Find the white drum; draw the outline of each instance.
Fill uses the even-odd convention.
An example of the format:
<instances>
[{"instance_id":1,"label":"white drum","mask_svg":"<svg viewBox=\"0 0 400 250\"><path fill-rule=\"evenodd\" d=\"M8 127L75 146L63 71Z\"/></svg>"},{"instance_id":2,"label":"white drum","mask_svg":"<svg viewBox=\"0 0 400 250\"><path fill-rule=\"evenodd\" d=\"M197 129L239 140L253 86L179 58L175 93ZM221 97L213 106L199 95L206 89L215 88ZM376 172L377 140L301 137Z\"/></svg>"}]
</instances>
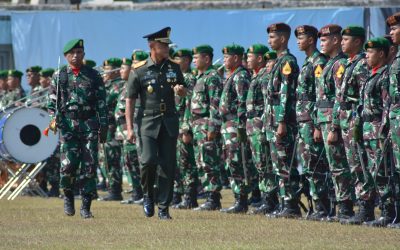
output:
<instances>
[{"instance_id":1,"label":"white drum","mask_svg":"<svg viewBox=\"0 0 400 250\"><path fill-rule=\"evenodd\" d=\"M24 163L37 163L45 160L52 155L57 147L59 140L59 133L55 134L50 131L48 138L42 133L48 126L50 122L49 114L45 110L38 108L28 108L22 107L0 113L0 157L6 160L14 161Z\"/></svg>"}]
</instances>

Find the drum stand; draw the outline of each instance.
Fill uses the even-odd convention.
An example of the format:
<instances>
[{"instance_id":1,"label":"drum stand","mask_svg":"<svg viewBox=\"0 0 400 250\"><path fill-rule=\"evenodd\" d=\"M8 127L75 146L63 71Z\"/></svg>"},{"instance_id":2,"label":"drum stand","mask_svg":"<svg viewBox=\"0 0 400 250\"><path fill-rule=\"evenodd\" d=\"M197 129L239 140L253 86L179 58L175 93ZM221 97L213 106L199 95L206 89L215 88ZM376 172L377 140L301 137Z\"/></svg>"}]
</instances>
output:
<instances>
[{"instance_id":1,"label":"drum stand","mask_svg":"<svg viewBox=\"0 0 400 250\"><path fill-rule=\"evenodd\" d=\"M31 183L34 179L37 174L41 171L46 164L46 162L42 162L35 164L24 164L17 170L13 176L4 186L0 191L0 199L2 199L19 180L22 180L17 187L9 196L7 199L10 200L14 200L30 183L30 189L27 191L32 194L36 193L43 197L48 197L46 193L35 183ZM34 167L29 173L28 171L33 165Z\"/></svg>"}]
</instances>

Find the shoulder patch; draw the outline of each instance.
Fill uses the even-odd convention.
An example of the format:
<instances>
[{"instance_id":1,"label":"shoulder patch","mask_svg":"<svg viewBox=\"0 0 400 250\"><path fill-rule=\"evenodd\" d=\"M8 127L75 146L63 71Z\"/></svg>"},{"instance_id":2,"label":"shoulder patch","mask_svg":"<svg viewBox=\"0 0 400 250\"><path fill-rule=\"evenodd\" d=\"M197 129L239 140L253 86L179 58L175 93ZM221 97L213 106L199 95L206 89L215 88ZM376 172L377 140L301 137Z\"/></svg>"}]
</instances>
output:
<instances>
[{"instance_id":1,"label":"shoulder patch","mask_svg":"<svg viewBox=\"0 0 400 250\"><path fill-rule=\"evenodd\" d=\"M133 65L133 68L136 69L140 67L141 67L146 64L147 60L143 60L143 61L138 62Z\"/></svg>"},{"instance_id":2,"label":"shoulder patch","mask_svg":"<svg viewBox=\"0 0 400 250\"><path fill-rule=\"evenodd\" d=\"M342 78L343 74L345 70L343 65L340 65L340 66L336 73L336 77L338 78Z\"/></svg>"},{"instance_id":3,"label":"shoulder patch","mask_svg":"<svg viewBox=\"0 0 400 250\"><path fill-rule=\"evenodd\" d=\"M320 66L322 65L318 65L314 72L315 77L319 78L321 75L323 71L322 67Z\"/></svg>"},{"instance_id":4,"label":"shoulder patch","mask_svg":"<svg viewBox=\"0 0 400 250\"><path fill-rule=\"evenodd\" d=\"M289 63L290 62L286 62L286 63L282 69L282 73L285 75L289 75L292 71L292 69Z\"/></svg>"}]
</instances>

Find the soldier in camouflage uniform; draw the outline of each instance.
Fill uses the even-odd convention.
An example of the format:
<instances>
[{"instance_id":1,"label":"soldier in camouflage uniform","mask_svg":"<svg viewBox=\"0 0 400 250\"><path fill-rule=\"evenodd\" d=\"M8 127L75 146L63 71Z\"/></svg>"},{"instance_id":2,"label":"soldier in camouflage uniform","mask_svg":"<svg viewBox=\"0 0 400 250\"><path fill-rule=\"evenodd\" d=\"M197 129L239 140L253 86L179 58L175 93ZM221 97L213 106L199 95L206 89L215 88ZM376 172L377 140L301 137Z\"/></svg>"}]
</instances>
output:
<instances>
[{"instance_id":1,"label":"soldier in camouflage uniform","mask_svg":"<svg viewBox=\"0 0 400 250\"><path fill-rule=\"evenodd\" d=\"M332 174L325 177L328 184L329 190L328 197L324 197L321 201L322 210L317 207L317 210L311 219L318 220L334 219L335 213L335 203L343 204L344 201L349 199L349 188L351 188L351 180L350 171L345 152L341 131L332 126L332 119L333 107L337 92L340 90L341 82L344 70L347 62L347 58L341 50L341 27L334 24L330 24L321 28L318 34L321 41L321 50L329 59L320 75L317 79L316 86L316 102L315 107L317 126L320 130L315 130L314 135L315 140L322 137L326 154L330 169L330 173L326 172L324 174ZM328 142L328 135L332 129L338 134L338 138L336 142ZM327 204L326 198L329 198L329 203Z\"/></svg>"},{"instance_id":2,"label":"soldier in camouflage uniform","mask_svg":"<svg viewBox=\"0 0 400 250\"><path fill-rule=\"evenodd\" d=\"M250 81L250 74L242 65L242 60L244 48L238 45L234 45L225 46L222 50L224 57L224 62L225 66L228 71L228 76L224 83L223 91L221 95L219 106L219 113L222 119L221 132L226 154L226 163L231 174L231 187L235 197L235 202L232 207L220 210L221 212L232 213L245 213L248 209L247 198L248 200L248 194L251 190L250 183L251 177L246 165L243 161L242 157L246 152L247 148L246 127L246 99Z\"/></svg>"},{"instance_id":3,"label":"soldier in camouflage uniform","mask_svg":"<svg viewBox=\"0 0 400 250\"><path fill-rule=\"evenodd\" d=\"M247 118L246 125L246 132L249 139L252 161L258 174L251 175L259 178L253 183L258 184L257 190L261 190L264 194L266 191L265 175L266 171L266 140L264 132L262 131L263 127L262 117L264 109L264 97L262 91L262 78L265 74L266 69L265 66L266 62L263 55L269 50L265 45L259 44L253 44L247 51L247 64L250 70L252 70L252 76L246 100L246 114ZM253 190L253 197L255 192Z\"/></svg>"},{"instance_id":4,"label":"soldier in camouflage uniform","mask_svg":"<svg viewBox=\"0 0 400 250\"><path fill-rule=\"evenodd\" d=\"M271 151L271 158L273 163L274 173L279 176L280 197L283 199L283 210L279 212L274 213L272 217L297 217L301 216L300 208L298 203L300 198L297 192L299 189L299 174L296 167L297 165L293 160L295 159L294 150L296 130L295 92L299 70L296 59L289 51L287 46L290 36L291 28L287 24L281 23L271 24L267 29L269 46L277 52L278 58L272 70L267 89L268 106L266 116L266 123L273 135L270 145Z\"/></svg>"},{"instance_id":5,"label":"soldier in camouflage uniform","mask_svg":"<svg viewBox=\"0 0 400 250\"><path fill-rule=\"evenodd\" d=\"M185 141L193 141L196 164L199 172L203 173L200 178L202 187L208 193L207 201L193 210L202 211L216 210L221 208L220 197L221 199L220 190L221 190L219 157L217 153L217 137L221 124L218 111L218 106L222 89L222 84L221 79L212 65L213 55L213 48L208 45L200 45L192 49L194 59L193 60L198 72L195 84L192 90L192 94L185 112L182 128L183 133L182 138Z\"/></svg>"},{"instance_id":6,"label":"soldier in camouflage uniform","mask_svg":"<svg viewBox=\"0 0 400 250\"><path fill-rule=\"evenodd\" d=\"M388 54L387 59L387 64L390 65L391 65L395 58L398 51L398 46L395 44L394 44L392 39L390 35L385 35L384 38L388 40L390 45Z\"/></svg>"},{"instance_id":7,"label":"soldier in camouflage uniform","mask_svg":"<svg viewBox=\"0 0 400 250\"><path fill-rule=\"evenodd\" d=\"M50 87L49 94L48 110L52 119L49 128L54 131L58 128L60 131L61 175L60 186L64 191L64 213L69 216L75 215L74 199L73 190L75 185L79 186L82 198L82 202L80 213L82 218L93 218L92 214L90 210L93 193L96 191L96 183L95 178L98 159L97 155L98 147L98 141L103 144L107 139L108 122L107 117L106 94L102 80L98 72L89 67L83 65L82 62L84 55L84 45L82 39L73 39L64 46L63 52L68 64L55 73ZM77 170L81 171L77 175Z\"/></svg>"},{"instance_id":8,"label":"soldier in camouflage uniform","mask_svg":"<svg viewBox=\"0 0 400 250\"><path fill-rule=\"evenodd\" d=\"M42 89L40 83L40 74L39 74L42 69L42 67L38 66L32 66L27 69L26 70L27 83L31 88L30 95L32 95L41 90Z\"/></svg>"},{"instance_id":9,"label":"soldier in camouflage uniform","mask_svg":"<svg viewBox=\"0 0 400 250\"><path fill-rule=\"evenodd\" d=\"M328 187L326 180L327 174L329 167L326 157L322 136L314 138L314 131L320 131L320 127L318 126L315 112L316 96L316 79L320 77L327 62L327 58L316 48L318 37L318 31L315 27L307 25L303 25L297 27L294 33L297 39L297 43L300 51L304 51L306 55L305 61L301 69L298 77L296 93L296 117L298 129L298 141L297 150L302 168L301 185L303 185L302 189L309 201L313 200L316 205L316 211L311 217L309 213L307 219L319 219L322 215L327 216L329 210Z\"/></svg>"},{"instance_id":10,"label":"soldier in camouflage uniform","mask_svg":"<svg viewBox=\"0 0 400 250\"><path fill-rule=\"evenodd\" d=\"M400 223L398 212L400 211L399 202L400 198L399 187L400 163L400 93L399 89L400 81L400 51L398 51L389 69L389 93L385 100L385 113L388 114L388 118L390 122L390 130L389 134L391 138L393 151L393 158L395 166L395 172L391 175L396 178L391 180L396 190L395 194L392 194L392 199L388 200L387 206L383 208L385 213L381 218L390 222L389 227L400 229ZM400 45L400 13L396 13L388 18L386 22L390 29L390 35L394 43L398 46ZM397 217L397 221L393 220Z\"/></svg>"},{"instance_id":11,"label":"soldier in camouflage uniform","mask_svg":"<svg viewBox=\"0 0 400 250\"><path fill-rule=\"evenodd\" d=\"M25 91L22 89L21 84L21 78L23 74L23 73L17 70L9 70L8 72L7 85L7 91L6 93L0 101L0 108L13 107L22 105L22 103L16 101L18 100L24 97L25 97Z\"/></svg>"},{"instance_id":12,"label":"soldier in camouflage uniform","mask_svg":"<svg viewBox=\"0 0 400 250\"><path fill-rule=\"evenodd\" d=\"M104 144L105 164L108 173L109 190L108 195L99 199L105 201L119 201L123 199L121 194L122 190L122 178L121 155L122 146L120 141L115 139L116 128L117 126L114 114L115 110L122 88L125 83L121 78L118 68L122 65L122 60L118 58L111 58L104 61L103 68L108 80L105 83L105 87L107 95L106 102L108 110L108 121L109 131L107 137L107 142Z\"/></svg>"},{"instance_id":13,"label":"soldier in camouflage uniform","mask_svg":"<svg viewBox=\"0 0 400 250\"><path fill-rule=\"evenodd\" d=\"M360 188L356 190L356 196L359 202L360 206L359 212L353 217L346 221L346 224L360 224L364 222L370 224L376 219L374 215L375 201L378 196L382 197L388 189L387 182L388 178L385 179L384 162L382 161L384 153L379 145L384 145L384 139L388 134L388 122L385 130L382 126L382 121L386 122L386 117L382 120L384 107L383 100L388 94L389 79L388 74L388 69L386 63L390 45L387 39L379 37L368 40L364 47L366 51L366 58L369 68L368 77L361 89L360 103L358 117L363 122L360 126L362 129L362 138L366 152L368 160L359 183Z\"/></svg>"},{"instance_id":14,"label":"soldier in camouflage uniform","mask_svg":"<svg viewBox=\"0 0 400 250\"><path fill-rule=\"evenodd\" d=\"M182 191L184 192L184 199L173 207L181 209L185 209L198 207L197 198L198 173L195 161L194 153L193 140L189 141L183 141L183 133L182 129L178 138L177 147L177 175L175 182L175 192ZM184 97L175 96L176 109L179 114L180 128L183 124L184 119L184 115L187 109L190 108L190 103L192 92L196 79L192 72L190 65L192 61L192 51L188 49L180 49L174 53L174 59L180 66L188 91L186 96ZM189 133L193 136L193 132L190 130L184 132ZM176 189L181 185L181 191Z\"/></svg>"},{"instance_id":15,"label":"soldier in camouflage uniform","mask_svg":"<svg viewBox=\"0 0 400 250\"><path fill-rule=\"evenodd\" d=\"M366 80L368 73L365 55L363 51L363 45L365 41L365 32L364 28L357 26L350 26L342 30L342 40L341 44L343 52L349 56L346 66L343 73L341 86L337 94L334 105L333 114L333 130L340 128L343 140L347 158L352 176L352 180L347 180L353 183L348 185L339 204L339 210L338 219L344 221L354 215L353 207L354 191L353 182L359 191L362 187L363 172L361 160L364 161L364 150L362 142L354 140L356 135L361 132L360 125L356 117L357 109L361 93L361 89ZM331 131L328 137L328 143L337 141L338 133Z\"/></svg>"},{"instance_id":16,"label":"soldier in camouflage uniform","mask_svg":"<svg viewBox=\"0 0 400 250\"><path fill-rule=\"evenodd\" d=\"M1 70L0 73L0 99L2 99L6 93L8 88L7 84L7 80L8 72L5 70Z\"/></svg>"}]
</instances>

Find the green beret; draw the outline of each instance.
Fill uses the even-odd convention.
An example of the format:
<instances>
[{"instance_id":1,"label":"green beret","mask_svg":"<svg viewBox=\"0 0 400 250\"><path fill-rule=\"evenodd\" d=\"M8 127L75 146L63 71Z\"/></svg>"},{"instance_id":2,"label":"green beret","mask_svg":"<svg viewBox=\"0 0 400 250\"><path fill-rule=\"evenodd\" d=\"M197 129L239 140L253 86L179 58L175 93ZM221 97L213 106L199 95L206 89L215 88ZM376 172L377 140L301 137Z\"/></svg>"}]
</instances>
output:
<instances>
[{"instance_id":1,"label":"green beret","mask_svg":"<svg viewBox=\"0 0 400 250\"><path fill-rule=\"evenodd\" d=\"M27 67L26 72L32 72L39 73L42 69L42 67L38 66L32 66L28 68Z\"/></svg>"},{"instance_id":2,"label":"green beret","mask_svg":"<svg viewBox=\"0 0 400 250\"><path fill-rule=\"evenodd\" d=\"M264 54L264 58L267 62L267 60L272 60L277 58L277 54L276 51L269 51Z\"/></svg>"},{"instance_id":3,"label":"green beret","mask_svg":"<svg viewBox=\"0 0 400 250\"><path fill-rule=\"evenodd\" d=\"M147 53L141 50L137 50L133 52L132 56L132 60L135 61L141 61L145 60L150 56Z\"/></svg>"},{"instance_id":4,"label":"green beret","mask_svg":"<svg viewBox=\"0 0 400 250\"><path fill-rule=\"evenodd\" d=\"M122 65L126 65L131 66L132 64L132 60L128 58L124 57L123 59L122 57Z\"/></svg>"},{"instance_id":5,"label":"green beret","mask_svg":"<svg viewBox=\"0 0 400 250\"><path fill-rule=\"evenodd\" d=\"M373 38L367 41L364 46L365 49L372 48L377 48L388 49L390 47L390 43L386 38L382 37L375 37L377 38Z\"/></svg>"},{"instance_id":6,"label":"green beret","mask_svg":"<svg viewBox=\"0 0 400 250\"><path fill-rule=\"evenodd\" d=\"M244 48L242 46L234 44L230 45L228 45L223 48L222 51L223 54L238 55L243 56L244 52Z\"/></svg>"},{"instance_id":7,"label":"green beret","mask_svg":"<svg viewBox=\"0 0 400 250\"><path fill-rule=\"evenodd\" d=\"M16 77L21 78L23 74L21 71L15 70L9 70L8 72L8 76Z\"/></svg>"},{"instance_id":8,"label":"green beret","mask_svg":"<svg viewBox=\"0 0 400 250\"><path fill-rule=\"evenodd\" d=\"M75 48L82 48L83 50L84 46L84 42L83 39L74 39L72 40L71 40L64 46L63 51L64 54L68 53L69 51Z\"/></svg>"},{"instance_id":9,"label":"green beret","mask_svg":"<svg viewBox=\"0 0 400 250\"><path fill-rule=\"evenodd\" d=\"M348 36L361 37L365 38L365 35L366 33L364 28L360 26L349 26L344 29L343 29L341 33L343 37L344 35Z\"/></svg>"},{"instance_id":10,"label":"green beret","mask_svg":"<svg viewBox=\"0 0 400 250\"><path fill-rule=\"evenodd\" d=\"M103 62L103 66L105 66L120 67L122 64L122 60L119 58L110 58L108 59Z\"/></svg>"},{"instance_id":11,"label":"green beret","mask_svg":"<svg viewBox=\"0 0 400 250\"><path fill-rule=\"evenodd\" d=\"M193 54L198 54L202 53L207 54L213 56L213 48L209 45L200 45L198 46L193 48L192 50Z\"/></svg>"},{"instance_id":12,"label":"green beret","mask_svg":"<svg viewBox=\"0 0 400 250\"><path fill-rule=\"evenodd\" d=\"M2 79L7 78L8 75L8 71L6 70L0 70L0 78Z\"/></svg>"},{"instance_id":13,"label":"green beret","mask_svg":"<svg viewBox=\"0 0 400 250\"><path fill-rule=\"evenodd\" d=\"M55 70L51 68L47 68L40 71L40 76L45 77L51 77L53 75L54 71Z\"/></svg>"},{"instance_id":14,"label":"green beret","mask_svg":"<svg viewBox=\"0 0 400 250\"><path fill-rule=\"evenodd\" d=\"M174 52L173 57L192 57L193 55L191 50L187 49L179 49L181 50L176 50L178 51Z\"/></svg>"},{"instance_id":15,"label":"green beret","mask_svg":"<svg viewBox=\"0 0 400 250\"><path fill-rule=\"evenodd\" d=\"M251 46L247 49L247 54L250 53L255 54L259 54L264 55L265 53L269 51L268 47L262 44L255 44Z\"/></svg>"},{"instance_id":16,"label":"green beret","mask_svg":"<svg viewBox=\"0 0 400 250\"><path fill-rule=\"evenodd\" d=\"M83 62L83 64L91 68L93 68L97 65L95 61L93 60L88 59L84 59Z\"/></svg>"}]
</instances>

